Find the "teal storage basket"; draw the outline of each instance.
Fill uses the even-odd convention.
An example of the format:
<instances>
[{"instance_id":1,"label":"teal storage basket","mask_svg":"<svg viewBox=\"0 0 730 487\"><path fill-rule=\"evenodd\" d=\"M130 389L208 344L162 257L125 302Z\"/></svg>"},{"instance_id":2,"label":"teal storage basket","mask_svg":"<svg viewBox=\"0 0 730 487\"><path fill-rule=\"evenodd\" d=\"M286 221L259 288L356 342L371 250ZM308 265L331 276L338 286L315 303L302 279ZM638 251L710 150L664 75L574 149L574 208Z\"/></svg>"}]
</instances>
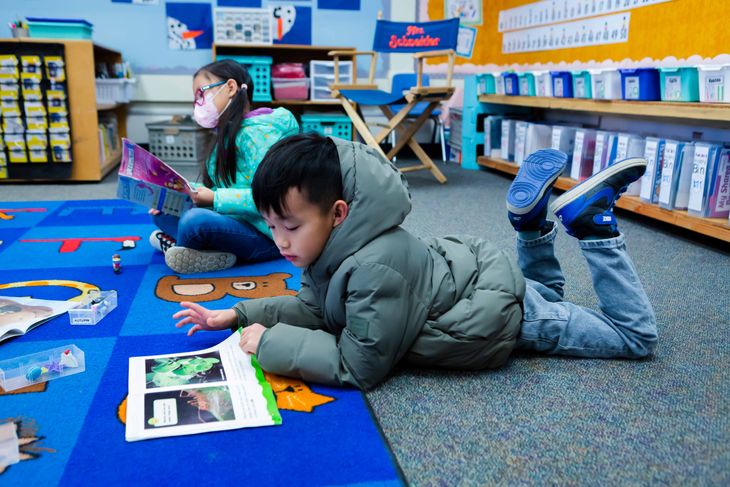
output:
<instances>
[{"instance_id":1,"label":"teal storage basket","mask_svg":"<svg viewBox=\"0 0 730 487\"><path fill-rule=\"evenodd\" d=\"M330 114L305 114L301 116L301 126L302 132L316 132L322 135L336 137L348 140L352 140L352 124L350 120L346 115Z\"/></svg>"},{"instance_id":2,"label":"teal storage basket","mask_svg":"<svg viewBox=\"0 0 730 487\"><path fill-rule=\"evenodd\" d=\"M26 18L29 31L29 37L34 38L78 39L87 40L92 38L93 27L91 23L80 19L67 19Z\"/></svg>"},{"instance_id":3,"label":"teal storage basket","mask_svg":"<svg viewBox=\"0 0 730 487\"><path fill-rule=\"evenodd\" d=\"M485 73L476 75L477 83L477 95L488 95L496 93L496 89L495 78L493 74L489 73Z\"/></svg>"},{"instance_id":4,"label":"teal storage basket","mask_svg":"<svg viewBox=\"0 0 730 487\"><path fill-rule=\"evenodd\" d=\"M226 55L218 55L215 60L231 59L245 66L253 81L254 87L252 98L253 102L272 102L271 89L271 66L274 58L267 56L248 56Z\"/></svg>"},{"instance_id":5,"label":"teal storage basket","mask_svg":"<svg viewBox=\"0 0 730 487\"><path fill-rule=\"evenodd\" d=\"M693 102L699 101L699 80L697 68L689 67L684 67L680 68L660 68L660 84L661 100L666 101Z\"/></svg>"},{"instance_id":6,"label":"teal storage basket","mask_svg":"<svg viewBox=\"0 0 730 487\"><path fill-rule=\"evenodd\" d=\"M536 92L535 87L535 81L533 73L518 73L519 95L522 96L535 96Z\"/></svg>"},{"instance_id":7,"label":"teal storage basket","mask_svg":"<svg viewBox=\"0 0 730 487\"><path fill-rule=\"evenodd\" d=\"M572 73L573 81L573 94L574 98L579 98L588 99L592 98L592 91L591 74L587 71L576 71Z\"/></svg>"}]
</instances>

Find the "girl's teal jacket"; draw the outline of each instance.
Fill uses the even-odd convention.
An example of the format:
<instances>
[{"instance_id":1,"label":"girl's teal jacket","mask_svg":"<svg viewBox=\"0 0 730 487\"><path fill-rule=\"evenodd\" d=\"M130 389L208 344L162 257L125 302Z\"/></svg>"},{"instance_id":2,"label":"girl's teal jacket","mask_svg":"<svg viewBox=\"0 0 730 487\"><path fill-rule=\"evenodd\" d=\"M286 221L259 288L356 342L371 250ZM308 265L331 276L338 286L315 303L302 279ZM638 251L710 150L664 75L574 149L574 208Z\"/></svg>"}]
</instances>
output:
<instances>
[{"instance_id":1,"label":"girl's teal jacket","mask_svg":"<svg viewBox=\"0 0 730 487\"><path fill-rule=\"evenodd\" d=\"M215 175L215 163L216 151L214 150L207 163L207 171L214 184L211 189L215 192L213 209L217 212L238 220L247 222L268 237L272 238L269 228L255 207L252 196L251 184L257 168L270 147L282 138L299 132L299 126L294 116L287 110L283 108L277 108L269 113L257 114L244 118L241 127L236 136L236 147L237 167L236 180L232 185L227 187L217 183Z\"/></svg>"}]
</instances>

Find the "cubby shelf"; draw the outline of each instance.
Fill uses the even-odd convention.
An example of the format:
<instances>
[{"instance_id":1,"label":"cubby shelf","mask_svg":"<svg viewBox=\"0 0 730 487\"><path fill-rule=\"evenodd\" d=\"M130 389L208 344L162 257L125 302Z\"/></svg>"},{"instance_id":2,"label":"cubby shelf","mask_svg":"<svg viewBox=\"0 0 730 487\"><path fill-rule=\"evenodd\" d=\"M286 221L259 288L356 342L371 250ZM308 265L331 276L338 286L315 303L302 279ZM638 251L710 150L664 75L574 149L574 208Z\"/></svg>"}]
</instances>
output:
<instances>
[{"instance_id":1,"label":"cubby shelf","mask_svg":"<svg viewBox=\"0 0 730 487\"><path fill-rule=\"evenodd\" d=\"M621 209L629 211L660 221L681 227L703 235L715 238L730 243L730 226L726 219L701 218L689 215L687 211L667 210L653 204L646 203L637 197L624 195L617 202L616 206ZM517 164L492 157L480 156L477 160L478 165L511 175L515 176L520 168ZM561 190L567 190L577 185L577 181L564 177L559 177L555 183L554 187Z\"/></svg>"},{"instance_id":2,"label":"cubby shelf","mask_svg":"<svg viewBox=\"0 0 730 487\"><path fill-rule=\"evenodd\" d=\"M587 112L628 116L683 119L719 122L730 122L730 104L714 103L653 102L613 100L601 100L570 98L538 97L497 95L479 95L479 101L485 103L554 110L561 110Z\"/></svg>"},{"instance_id":3,"label":"cubby shelf","mask_svg":"<svg viewBox=\"0 0 730 487\"><path fill-rule=\"evenodd\" d=\"M100 160L100 145L98 132L99 122L99 111L112 112L116 118L120 138L126 136L126 122L127 110L125 104L119 104L96 106L95 64L100 62L110 64L123 62L121 53L86 40L77 40L34 38L14 38L12 39L0 39L0 44L12 45L23 44L49 44L62 46L64 51L68 104L71 126L72 160L70 177L55 179L48 177L33 177L32 181L100 181L119 164L121 157L120 150L104 160ZM24 182L28 179L3 179L2 182Z\"/></svg>"}]
</instances>

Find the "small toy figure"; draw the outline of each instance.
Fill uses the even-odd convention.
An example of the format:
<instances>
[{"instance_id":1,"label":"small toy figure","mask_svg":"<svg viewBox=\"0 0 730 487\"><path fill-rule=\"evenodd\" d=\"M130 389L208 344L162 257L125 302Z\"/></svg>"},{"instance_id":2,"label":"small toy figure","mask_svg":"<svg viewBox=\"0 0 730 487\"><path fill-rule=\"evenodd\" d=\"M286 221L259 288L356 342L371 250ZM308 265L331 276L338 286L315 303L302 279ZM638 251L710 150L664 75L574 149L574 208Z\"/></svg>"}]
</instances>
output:
<instances>
[{"instance_id":1,"label":"small toy figure","mask_svg":"<svg viewBox=\"0 0 730 487\"><path fill-rule=\"evenodd\" d=\"M60 359L60 365L71 368L76 368L79 366L76 357L72 354L70 349L67 349L61 354Z\"/></svg>"},{"instance_id":2,"label":"small toy figure","mask_svg":"<svg viewBox=\"0 0 730 487\"><path fill-rule=\"evenodd\" d=\"M48 369L45 367L38 367L36 366L29 369L26 374L26 378L29 382L33 382L37 380L44 374L48 372Z\"/></svg>"},{"instance_id":3,"label":"small toy figure","mask_svg":"<svg viewBox=\"0 0 730 487\"><path fill-rule=\"evenodd\" d=\"M121 258L119 254L114 254L112 257L112 262L113 270L115 274L119 274L121 271Z\"/></svg>"}]
</instances>

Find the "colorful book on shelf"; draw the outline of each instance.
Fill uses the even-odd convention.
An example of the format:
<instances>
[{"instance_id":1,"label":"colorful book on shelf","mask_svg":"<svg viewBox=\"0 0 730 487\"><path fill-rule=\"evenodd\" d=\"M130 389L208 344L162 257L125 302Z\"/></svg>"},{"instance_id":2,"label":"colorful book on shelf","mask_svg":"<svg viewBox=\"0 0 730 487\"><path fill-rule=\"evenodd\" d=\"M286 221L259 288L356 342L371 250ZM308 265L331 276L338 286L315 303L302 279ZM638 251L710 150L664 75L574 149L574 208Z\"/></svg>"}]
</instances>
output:
<instances>
[{"instance_id":1,"label":"colorful book on shelf","mask_svg":"<svg viewBox=\"0 0 730 487\"><path fill-rule=\"evenodd\" d=\"M687 209L691 180L692 168L694 157L694 144L680 142L672 140L667 140L665 145L659 197L659 205L663 208L670 210L679 209Z\"/></svg>"},{"instance_id":2,"label":"colorful book on shelf","mask_svg":"<svg viewBox=\"0 0 730 487\"><path fill-rule=\"evenodd\" d=\"M260 426L280 425L282 421L273 392L254 356L243 351L239 346L240 334L234 333L215 347L199 351L152 356L130 357L129 362L128 395L125 440L132 441Z\"/></svg>"},{"instance_id":3,"label":"colorful book on shelf","mask_svg":"<svg viewBox=\"0 0 730 487\"><path fill-rule=\"evenodd\" d=\"M645 146L645 139L635 134L622 133L618 135L616 145L616 155L614 161L614 163L628 158L643 157ZM629 185L624 195L635 196L640 195L641 189L641 179Z\"/></svg>"},{"instance_id":4,"label":"colorful book on shelf","mask_svg":"<svg viewBox=\"0 0 730 487\"><path fill-rule=\"evenodd\" d=\"M658 202L661 180L665 140L651 137L647 137L645 146L644 157L648 163L644 174L641 179L641 183L640 198L647 202L656 204Z\"/></svg>"},{"instance_id":5,"label":"colorful book on shelf","mask_svg":"<svg viewBox=\"0 0 730 487\"><path fill-rule=\"evenodd\" d=\"M568 157L568 162L572 161L574 149L576 127L556 125L552 126L551 139L551 148L557 150L564 152ZM571 164L568 163L562 175L569 176L570 174Z\"/></svg>"},{"instance_id":6,"label":"colorful book on shelf","mask_svg":"<svg viewBox=\"0 0 730 487\"><path fill-rule=\"evenodd\" d=\"M575 134L575 138L573 155L570 178L581 182L592 175L594 157L596 141L596 131L591 129L578 129Z\"/></svg>"},{"instance_id":7,"label":"colorful book on shelf","mask_svg":"<svg viewBox=\"0 0 730 487\"><path fill-rule=\"evenodd\" d=\"M689 197L688 210L689 214L700 217L727 218L730 214L730 149L724 149L718 145L698 143L695 149L691 184Z\"/></svg>"},{"instance_id":8,"label":"colorful book on shelf","mask_svg":"<svg viewBox=\"0 0 730 487\"><path fill-rule=\"evenodd\" d=\"M501 158L507 161L514 161L515 145L515 120L507 119L503 119L501 127L501 142L500 144Z\"/></svg>"},{"instance_id":9,"label":"colorful book on shelf","mask_svg":"<svg viewBox=\"0 0 730 487\"><path fill-rule=\"evenodd\" d=\"M485 136L484 147L484 155L488 157L492 157L492 152L495 148L498 150L500 146L502 125L503 116L487 116L484 120L484 132Z\"/></svg>"},{"instance_id":10,"label":"colorful book on shelf","mask_svg":"<svg viewBox=\"0 0 730 487\"><path fill-rule=\"evenodd\" d=\"M117 192L118 197L156 209L163 213L178 216L194 206L191 195L196 191L186 179L157 157L127 139L122 139L122 158L119 170L119 182Z\"/></svg>"}]
</instances>

